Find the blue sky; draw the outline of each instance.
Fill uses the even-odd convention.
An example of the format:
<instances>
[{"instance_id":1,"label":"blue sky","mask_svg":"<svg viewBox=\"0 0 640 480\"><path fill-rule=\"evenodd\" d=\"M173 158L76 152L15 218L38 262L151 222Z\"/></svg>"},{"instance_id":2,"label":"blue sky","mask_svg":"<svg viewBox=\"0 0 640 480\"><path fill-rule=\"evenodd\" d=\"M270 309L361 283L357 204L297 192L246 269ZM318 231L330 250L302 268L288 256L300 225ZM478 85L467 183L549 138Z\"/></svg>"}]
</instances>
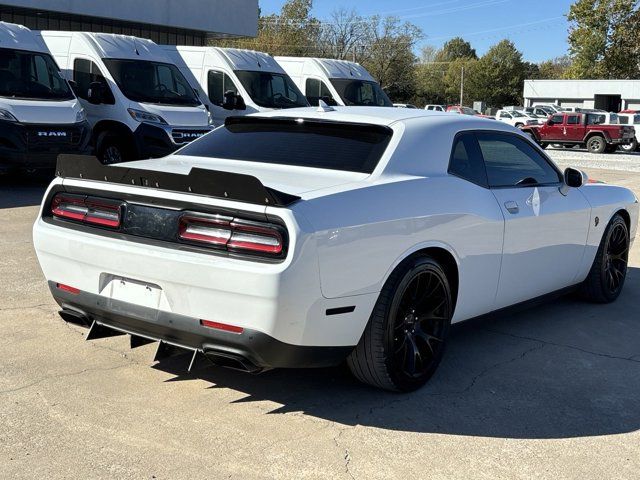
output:
<instances>
[{"instance_id":1,"label":"blue sky","mask_svg":"<svg viewBox=\"0 0 640 480\"><path fill-rule=\"evenodd\" d=\"M396 0L392 2L385 0L368 0L364 2L332 0L314 0L314 16L326 21L333 10L340 7L351 8L366 16L378 14L387 15L396 15L421 27L426 35L421 45L429 44L439 46L452 37L461 36L472 43L481 56L491 45L504 38L511 39L527 61L537 62L563 55L567 52L567 22L565 16L574 0ZM263 14L278 12L285 0L258 0Z\"/></svg>"}]
</instances>

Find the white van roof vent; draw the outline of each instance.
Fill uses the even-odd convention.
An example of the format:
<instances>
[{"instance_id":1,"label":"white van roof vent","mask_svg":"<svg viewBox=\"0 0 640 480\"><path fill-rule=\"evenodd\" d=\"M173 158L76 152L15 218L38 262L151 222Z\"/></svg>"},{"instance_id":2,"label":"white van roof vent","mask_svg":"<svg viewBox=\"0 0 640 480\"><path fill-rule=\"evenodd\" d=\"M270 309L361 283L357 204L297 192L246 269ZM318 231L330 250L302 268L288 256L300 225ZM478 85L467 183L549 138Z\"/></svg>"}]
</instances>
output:
<instances>
[{"instance_id":1,"label":"white van roof vent","mask_svg":"<svg viewBox=\"0 0 640 480\"><path fill-rule=\"evenodd\" d=\"M336 111L336 109L330 106L322 100L319 100L319 105L317 111L318 112L331 112Z\"/></svg>"}]
</instances>

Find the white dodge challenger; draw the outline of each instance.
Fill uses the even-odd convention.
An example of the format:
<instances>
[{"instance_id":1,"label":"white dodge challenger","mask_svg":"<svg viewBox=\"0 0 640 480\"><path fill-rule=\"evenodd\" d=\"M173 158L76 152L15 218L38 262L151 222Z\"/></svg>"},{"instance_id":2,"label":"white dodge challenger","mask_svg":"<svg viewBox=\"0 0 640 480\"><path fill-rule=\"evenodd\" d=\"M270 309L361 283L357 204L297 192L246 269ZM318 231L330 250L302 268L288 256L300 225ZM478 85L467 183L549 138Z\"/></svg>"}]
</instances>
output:
<instances>
[{"instance_id":1,"label":"white dodge challenger","mask_svg":"<svg viewBox=\"0 0 640 480\"><path fill-rule=\"evenodd\" d=\"M89 326L88 339L129 333L132 347L159 341L157 358L186 349L217 364L254 372L276 367L320 367L346 362L359 380L384 389L408 392L426 383L441 361L451 323L475 317L554 292L577 288L588 301L613 302L623 289L630 246L638 225L638 200L628 188L588 183L584 173L570 168L562 173L544 152L517 129L492 120L407 109L319 107L227 119L226 124L168 157L103 167L92 157L60 157L57 176L46 193L33 233L39 262L64 320Z\"/></svg>"}]
</instances>

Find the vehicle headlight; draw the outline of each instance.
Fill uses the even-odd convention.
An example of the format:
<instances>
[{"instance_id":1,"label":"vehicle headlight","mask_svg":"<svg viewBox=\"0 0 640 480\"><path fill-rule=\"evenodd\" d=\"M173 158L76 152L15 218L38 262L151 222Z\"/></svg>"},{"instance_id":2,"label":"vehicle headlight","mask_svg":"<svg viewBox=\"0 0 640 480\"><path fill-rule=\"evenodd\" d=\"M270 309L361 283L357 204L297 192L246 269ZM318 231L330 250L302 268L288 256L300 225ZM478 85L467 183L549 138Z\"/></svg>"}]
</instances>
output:
<instances>
[{"instance_id":1,"label":"vehicle headlight","mask_svg":"<svg viewBox=\"0 0 640 480\"><path fill-rule=\"evenodd\" d=\"M83 122L87 119L86 113L84 109L82 108L77 112L76 117L76 123Z\"/></svg>"},{"instance_id":2,"label":"vehicle headlight","mask_svg":"<svg viewBox=\"0 0 640 480\"><path fill-rule=\"evenodd\" d=\"M133 109L128 109L128 112L133 119L139 122L153 123L158 124L167 125L167 123L161 116L157 115L144 111Z\"/></svg>"},{"instance_id":3,"label":"vehicle headlight","mask_svg":"<svg viewBox=\"0 0 640 480\"><path fill-rule=\"evenodd\" d=\"M0 109L0 121L16 122L18 121L16 117L8 111L6 110Z\"/></svg>"}]
</instances>

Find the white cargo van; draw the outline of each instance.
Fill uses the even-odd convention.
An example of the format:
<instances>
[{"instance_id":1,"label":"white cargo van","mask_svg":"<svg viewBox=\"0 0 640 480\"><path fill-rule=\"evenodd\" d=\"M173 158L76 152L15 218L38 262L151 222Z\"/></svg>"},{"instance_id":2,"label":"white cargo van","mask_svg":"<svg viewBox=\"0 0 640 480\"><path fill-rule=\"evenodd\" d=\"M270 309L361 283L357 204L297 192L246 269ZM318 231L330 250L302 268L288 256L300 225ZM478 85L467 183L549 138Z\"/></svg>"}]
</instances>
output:
<instances>
[{"instance_id":1,"label":"white cargo van","mask_svg":"<svg viewBox=\"0 0 640 480\"><path fill-rule=\"evenodd\" d=\"M223 124L225 118L231 115L242 115L271 110L309 106L305 97L279 64L269 54L249 50L213 47L175 46L162 46L164 50L198 92L210 111L215 125Z\"/></svg>"},{"instance_id":2,"label":"white cargo van","mask_svg":"<svg viewBox=\"0 0 640 480\"><path fill-rule=\"evenodd\" d=\"M0 22L0 173L7 173L16 170L28 170L54 167L59 153L87 153L90 136L90 129L83 109L41 39L25 26Z\"/></svg>"},{"instance_id":3,"label":"white cargo van","mask_svg":"<svg viewBox=\"0 0 640 480\"><path fill-rule=\"evenodd\" d=\"M54 57L69 79L73 81L74 88L84 107L93 130L93 137L98 158L104 163L116 163L121 161L165 156L182 146L210 131L210 122L208 113L197 94L182 74L160 47L150 40L129 36L99 33L42 31L41 35Z\"/></svg>"},{"instance_id":4,"label":"white cargo van","mask_svg":"<svg viewBox=\"0 0 640 480\"><path fill-rule=\"evenodd\" d=\"M393 107L393 104L380 86L365 68L358 64L351 61L315 58L291 57L274 57L277 61L303 92L311 105L317 106L320 99L329 105L364 106L380 106Z\"/></svg>"}]
</instances>

